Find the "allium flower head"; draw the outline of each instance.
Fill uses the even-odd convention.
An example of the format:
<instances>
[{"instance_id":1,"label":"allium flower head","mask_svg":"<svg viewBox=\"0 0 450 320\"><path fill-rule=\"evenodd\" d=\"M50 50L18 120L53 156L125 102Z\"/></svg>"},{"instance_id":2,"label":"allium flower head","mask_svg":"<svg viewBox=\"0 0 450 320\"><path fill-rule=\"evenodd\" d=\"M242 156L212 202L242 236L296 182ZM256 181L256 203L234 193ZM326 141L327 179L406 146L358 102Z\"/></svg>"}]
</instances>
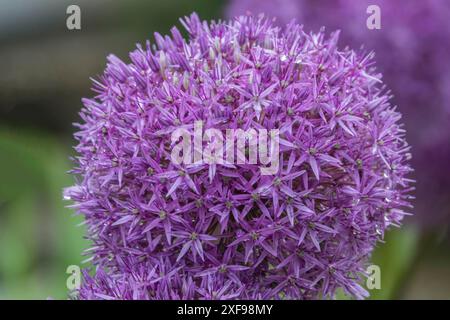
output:
<instances>
[{"instance_id":1,"label":"allium flower head","mask_svg":"<svg viewBox=\"0 0 450 320\"><path fill-rule=\"evenodd\" d=\"M281 0L273 1L231 0L226 13L231 17L249 12L271 14L281 26L294 19L305 26L307 30L319 30L323 25L329 30L341 29L342 33L340 44L358 48L363 45L368 50L373 50L376 55L377 66L384 76L384 81L394 93L393 102L398 105L403 114L408 133L407 137L413 148L413 163L415 170L414 177L418 180L416 210L422 224L436 225L443 221L450 222L450 204L448 195L450 191L450 170L442 170L450 161L450 64L446 62L450 60L450 0L422 0L418 1L382 0ZM381 28L372 30L366 27L366 21L369 15L366 11L370 5L376 5L380 8Z\"/></svg>"},{"instance_id":2,"label":"allium flower head","mask_svg":"<svg viewBox=\"0 0 450 320\"><path fill-rule=\"evenodd\" d=\"M401 116L390 103L390 96L374 66L371 54L337 49L338 31L326 36L323 32L308 34L294 22L282 30L263 17L243 16L228 22L203 22L194 14L181 21L190 36L185 40L174 26L171 37L155 34L155 44L138 48L130 54L131 62L126 63L114 56L109 56L106 71L94 84L95 98L83 100L82 122L79 126L75 174L80 175L80 182L65 191L65 196L75 201L74 208L85 217L92 246L88 251L98 272L92 277L87 275L78 297L85 299L311 299L332 297L338 288L359 299L368 294L359 284L371 252L389 226L399 226L407 208L411 182L406 176L411 170L408 164L410 153L400 121ZM203 121L205 129L279 129L279 170L273 175L261 175L259 164L175 164L171 159L172 143L170 133L181 127L191 130L195 121Z\"/></svg>"}]
</instances>

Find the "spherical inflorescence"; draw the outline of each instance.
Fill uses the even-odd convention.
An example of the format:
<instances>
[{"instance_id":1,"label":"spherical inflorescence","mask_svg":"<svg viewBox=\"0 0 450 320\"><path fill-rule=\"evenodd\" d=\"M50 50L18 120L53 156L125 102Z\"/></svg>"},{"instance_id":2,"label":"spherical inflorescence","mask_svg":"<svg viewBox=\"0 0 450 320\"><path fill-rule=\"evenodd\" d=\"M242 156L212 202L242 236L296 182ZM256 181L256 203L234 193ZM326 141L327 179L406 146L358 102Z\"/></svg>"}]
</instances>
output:
<instances>
[{"instance_id":1,"label":"spherical inflorescence","mask_svg":"<svg viewBox=\"0 0 450 320\"><path fill-rule=\"evenodd\" d=\"M111 55L104 75L94 83L96 98L83 100L82 122L79 126L75 174L81 177L76 185L65 190L65 196L76 203L72 206L85 217L92 246L88 251L97 270L93 278L87 274L78 296L83 299L312 299L332 297L338 288L359 299L368 293L358 284L364 275L365 265L372 250L388 227L399 225L409 204L409 150L400 121L401 116L389 102L390 97L373 65L372 55L337 49L338 31L326 37L324 33L308 34L294 22L283 28L276 27L265 17L242 16L229 22L203 22L194 14L181 21L190 36L185 40L174 26L171 37L155 34L155 46L139 47L130 54L129 65ZM177 164L172 161L171 152L174 145L170 133L181 127L192 131L195 121L202 121L205 129L213 128L224 132L229 129L279 129L279 170L272 175L262 175L259 164Z\"/></svg>"}]
</instances>

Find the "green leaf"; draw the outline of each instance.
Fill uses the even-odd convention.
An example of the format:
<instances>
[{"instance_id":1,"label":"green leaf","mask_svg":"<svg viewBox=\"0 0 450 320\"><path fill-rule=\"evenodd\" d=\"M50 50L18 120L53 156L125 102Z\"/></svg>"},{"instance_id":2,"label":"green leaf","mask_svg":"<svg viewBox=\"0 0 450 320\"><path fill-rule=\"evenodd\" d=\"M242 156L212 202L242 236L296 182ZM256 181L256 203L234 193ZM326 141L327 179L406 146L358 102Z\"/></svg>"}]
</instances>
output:
<instances>
[{"instance_id":1,"label":"green leaf","mask_svg":"<svg viewBox=\"0 0 450 320\"><path fill-rule=\"evenodd\" d=\"M69 203L62 200L62 189L73 184L73 177L67 174L70 164L68 160L69 150L61 146L58 142L42 133L34 132L17 132L0 127L0 176L2 180L0 187L0 298L17 298L44 299L48 297L63 299L67 297L66 280L67 276L66 271L68 265L80 265L83 258L80 253L87 247L87 241L83 239L84 229L76 226L84 220L80 216L74 217L73 211L66 208Z\"/></svg>"},{"instance_id":2,"label":"green leaf","mask_svg":"<svg viewBox=\"0 0 450 320\"><path fill-rule=\"evenodd\" d=\"M410 274L412 264L413 264L417 251L419 236L418 230L412 225L406 225L401 228L388 231L385 236L386 243L378 245L372 256L372 263L379 266L381 271L381 289L376 289L370 290L371 299L395 299L398 291L401 287L403 282L407 280Z\"/></svg>"}]
</instances>

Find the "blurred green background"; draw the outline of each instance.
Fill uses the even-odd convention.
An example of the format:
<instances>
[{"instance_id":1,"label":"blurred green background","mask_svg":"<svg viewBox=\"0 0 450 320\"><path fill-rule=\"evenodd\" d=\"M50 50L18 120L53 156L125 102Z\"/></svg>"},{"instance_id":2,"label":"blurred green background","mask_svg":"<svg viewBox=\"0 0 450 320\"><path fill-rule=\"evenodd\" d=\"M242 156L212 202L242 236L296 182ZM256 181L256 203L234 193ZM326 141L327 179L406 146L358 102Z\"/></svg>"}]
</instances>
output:
<instances>
[{"instance_id":1,"label":"blurred green background","mask_svg":"<svg viewBox=\"0 0 450 320\"><path fill-rule=\"evenodd\" d=\"M99 75L105 66L106 54L114 53L127 61L127 54L136 44L152 38L155 31L165 34L173 24L178 24L178 18L195 11L204 19L217 19L222 17L226 0L111 1L107 0L84 1L46 0L0 0L0 270L0 299L67 299L66 270L69 265L82 265L82 251L89 246L83 235L82 219L67 208L62 198L62 188L73 184L73 178L66 173L71 166L73 122L79 121L77 113L81 107L80 98L91 95L89 77ZM447 230L422 230L407 219L405 228L389 232L386 237L387 244L379 247L374 254L373 262L381 267L381 290L372 290L372 299L404 298L409 299L450 298L450 243ZM81 30L68 31L66 27L66 9L72 3L81 7Z\"/></svg>"}]
</instances>

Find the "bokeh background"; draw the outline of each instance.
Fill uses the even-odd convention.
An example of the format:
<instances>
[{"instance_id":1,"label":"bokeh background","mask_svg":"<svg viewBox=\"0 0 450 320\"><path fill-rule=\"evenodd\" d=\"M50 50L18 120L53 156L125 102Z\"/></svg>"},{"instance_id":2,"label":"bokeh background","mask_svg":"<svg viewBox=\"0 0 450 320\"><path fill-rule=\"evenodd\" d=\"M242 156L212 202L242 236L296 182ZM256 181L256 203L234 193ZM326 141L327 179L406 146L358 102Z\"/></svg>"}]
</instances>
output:
<instances>
[{"instance_id":1,"label":"bokeh background","mask_svg":"<svg viewBox=\"0 0 450 320\"><path fill-rule=\"evenodd\" d=\"M0 0L0 299L67 299L66 270L69 265L83 265L82 252L88 245L83 236L82 218L74 215L62 198L62 188L71 185L73 177L67 174L71 166L73 123L79 121L78 112L81 107L81 97L92 96L89 78L100 74L104 68L107 54L113 53L126 60L128 52L147 39L152 40L155 31L165 35L173 24L178 24L178 18L195 11L204 19L220 19L229 16L231 2L226 0L130 0L126 1L98 0L71 1L61 0ZM437 199L426 195L418 197L413 213L421 218L408 217L402 229L390 231L386 236L386 244L378 247L373 256L373 262L381 267L381 290L371 291L372 299L450 299L450 261L449 218L450 196L445 188L438 186L443 196L439 197L440 220L431 219ZM282 0L253 0L254 11L249 6L235 9L244 15L249 10L256 14L267 9L267 14L278 14L274 8L284 5ZM68 30L66 26L66 8L74 3L81 8L81 30ZM436 166L442 177L449 176L450 157L441 156L437 161L430 161L430 166ZM314 1L305 1L297 20L309 12L321 12ZM399 106L404 115L418 111L406 106ZM360 28L365 28L366 11L361 11L361 18L364 23ZM319 17L311 28L316 31L321 22ZM264 9L260 6L263 2L273 4ZM410 128L407 121L407 129L417 133L417 127ZM443 59L442 64L449 64L450 59ZM421 183L422 188L427 189L427 184ZM291 14L298 15L292 8Z\"/></svg>"}]
</instances>

